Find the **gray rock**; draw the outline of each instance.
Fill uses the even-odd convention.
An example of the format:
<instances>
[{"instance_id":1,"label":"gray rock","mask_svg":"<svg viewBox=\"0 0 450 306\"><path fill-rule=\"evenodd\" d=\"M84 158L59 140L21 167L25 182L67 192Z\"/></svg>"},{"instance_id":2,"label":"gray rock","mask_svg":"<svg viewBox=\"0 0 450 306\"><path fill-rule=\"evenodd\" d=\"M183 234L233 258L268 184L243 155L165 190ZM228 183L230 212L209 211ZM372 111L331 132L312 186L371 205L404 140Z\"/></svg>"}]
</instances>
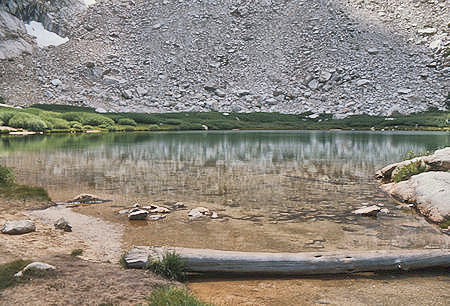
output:
<instances>
[{"instance_id":1,"label":"gray rock","mask_svg":"<svg viewBox=\"0 0 450 306\"><path fill-rule=\"evenodd\" d=\"M223 90L219 89L217 89L213 92L218 96L221 97L225 97L226 95L226 94Z\"/></svg>"},{"instance_id":2,"label":"gray rock","mask_svg":"<svg viewBox=\"0 0 450 306\"><path fill-rule=\"evenodd\" d=\"M426 27L428 28L419 29L418 32L419 34L424 35L432 35L436 33L437 33L437 29L432 27Z\"/></svg>"},{"instance_id":3,"label":"gray rock","mask_svg":"<svg viewBox=\"0 0 450 306\"><path fill-rule=\"evenodd\" d=\"M416 209L422 214L433 222L440 223L450 219L450 172L435 171L431 171L412 176L409 180L397 183L393 183L382 185L382 189L393 197L409 203L415 204Z\"/></svg>"},{"instance_id":4,"label":"gray rock","mask_svg":"<svg viewBox=\"0 0 450 306\"><path fill-rule=\"evenodd\" d=\"M146 220L148 213L149 215L148 211L136 208L137 209L133 209L129 212L128 217L129 220Z\"/></svg>"},{"instance_id":5,"label":"gray rock","mask_svg":"<svg viewBox=\"0 0 450 306\"><path fill-rule=\"evenodd\" d=\"M126 82L122 79L117 77L109 76L108 76L104 75L102 80L103 84L108 85L117 85L125 83Z\"/></svg>"},{"instance_id":6,"label":"gray rock","mask_svg":"<svg viewBox=\"0 0 450 306\"><path fill-rule=\"evenodd\" d=\"M319 78L319 82L324 83L330 80L332 75L329 71L322 71L320 74Z\"/></svg>"},{"instance_id":7,"label":"gray rock","mask_svg":"<svg viewBox=\"0 0 450 306\"><path fill-rule=\"evenodd\" d=\"M148 218L149 220L154 221L160 220L166 218L166 215L156 214L158 215L150 215Z\"/></svg>"},{"instance_id":8,"label":"gray rock","mask_svg":"<svg viewBox=\"0 0 450 306\"><path fill-rule=\"evenodd\" d=\"M377 216L377 215L381 210L381 208L380 207L376 205L371 205L373 206L366 207L352 211L352 213L356 215L367 216Z\"/></svg>"},{"instance_id":9,"label":"gray rock","mask_svg":"<svg viewBox=\"0 0 450 306\"><path fill-rule=\"evenodd\" d=\"M313 90L316 90L318 88L319 82L318 80L314 79L312 80L308 83L308 87Z\"/></svg>"},{"instance_id":10,"label":"gray rock","mask_svg":"<svg viewBox=\"0 0 450 306\"><path fill-rule=\"evenodd\" d=\"M1 230L2 234L18 235L36 231L36 227L34 222L30 220L20 220L16 221L7 221L3 226Z\"/></svg>"},{"instance_id":11,"label":"gray rock","mask_svg":"<svg viewBox=\"0 0 450 306\"><path fill-rule=\"evenodd\" d=\"M371 48L367 49L367 52L372 55L375 55L379 53L379 50L375 48Z\"/></svg>"},{"instance_id":12,"label":"gray rock","mask_svg":"<svg viewBox=\"0 0 450 306\"><path fill-rule=\"evenodd\" d=\"M356 84L358 87L363 86L369 84L369 80L365 79L359 79L361 80L357 80L356 83Z\"/></svg>"},{"instance_id":13,"label":"gray rock","mask_svg":"<svg viewBox=\"0 0 450 306\"><path fill-rule=\"evenodd\" d=\"M61 80L57 79L53 79L52 81L51 79L51 84L55 86L61 86L63 84Z\"/></svg>"},{"instance_id":14,"label":"gray rock","mask_svg":"<svg viewBox=\"0 0 450 306\"><path fill-rule=\"evenodd\" d=\"M396 91L400 94L407 94L411 93L412 90L408 88L400 88Z\"/></svg>"},{"instance_id":15,"label":"gray rock","mask_svg":"<svg viewBox=\"0 0 450 306\"><path fill-rule=\"evenodd\" d=\"M122 92L122 96L126 99L131 99L133 98L133 94L131 90L127 89L128 90L123 90Z\"/></svg>"},{"instance_id":16,"label":"gray rock","mask_svg":"<svg viewBox=\"0 0 450 306\"><path fill-rule=\"evenodd\" d=\"M101 198L95 195L89 194L79 194L72 199L66 202L67 203L80 204L78 203L86 204L90 204L103 203L109 201L107 200L101 199Z\"/></svg>"},{"instance_id":17,"label":"gray rock","mask_svg":"<svg viewBox=\"0 0 450 306\"><path fill-rule=\"evenodd\" d=\"M374 178L383 182L390 182L399 170L403 167L413 162L419 161L426 166L428 170L439 171L450 171L450 147L447 147L436 151L432 154L428 156L424 156L415 158L397 163L392 164L385 167L377 171Z\"/></svg>"},{"instance_id":18,"label":"gray rock","mask_svg":"<svg viewBox=\"0 0 450 306\"><path fill-rule=\"evenodd\" d=\"M56 269L56 267L52 265L46 263L40 262L32 262L26 266L20 271L13 275L16 277L22 277L24 273L28 270L32 269L32 270L51 271L57 270Z\"/></svg>"},{"instance_id":19,"label":"gray rock","mask_svg":"<svg viewBox=\"0 0 450 306\"><path fill-rule=\"evenodd\" d=\"M209 209L208 209L204 207L197 207L193 209L188 213L188 215L189 217L194 218L198 218L204 216L211 214L210 213Z\"/></svg>"},{"instance_id":20,"label":"gray rock","mask_svg":"<svg viewBox=\"0 0 450 306\"><path fill-rule=\"evenodd\" d=\"M63 230L66 232L72 232L72 228L69 224L64 218L59 218L54 224L55 228Z\"/></svg>"},{"instance_id":21,"label":"gray rock","mask_svg":"<svg viewBox=\"0 0 450 306\"><path fill-rule=\"evenodd\" d=\"M242 89L240 90L239 90L236 92L239 97L241 97L246 96L251 94L251 91L243 89Z\"/></svg>"}]
</instances>

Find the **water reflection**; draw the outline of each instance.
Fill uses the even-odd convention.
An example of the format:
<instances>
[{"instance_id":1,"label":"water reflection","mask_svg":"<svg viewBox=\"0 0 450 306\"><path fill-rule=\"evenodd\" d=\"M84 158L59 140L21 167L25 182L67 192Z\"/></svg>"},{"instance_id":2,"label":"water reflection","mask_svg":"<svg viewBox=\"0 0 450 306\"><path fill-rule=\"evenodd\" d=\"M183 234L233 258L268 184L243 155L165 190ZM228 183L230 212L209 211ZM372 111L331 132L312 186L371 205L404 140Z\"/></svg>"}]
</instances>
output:
<instances>
[{"instance_id":1,"label":"water reflection","mask_svg":"<svg viewBox=\"0 0 450 306\"><path fill-rule=\"evenodd\" d=\"M210 228L206 224L197 230L203 232L207 229L214 233L220 229L221 233L213 237L216 248L232 249L271 250L355 246L364 247L371 246L421 247L446 243L436 229L411 213L395 210L396 204L381 192L372 177L376 169L395 161L410 150L420 152L450 145L450 135L446 133L415 133L411 132L383 133L355 132L295 132L264 131L260 132L200 132L33 136L20 138L0 137L0 155L3 162L15 168L22 182L46 187L55 200L64 200L80 192L88 192L106 194L117 202L128 203L135 200L180 201L211 205L230 221ZM354 217L350 211L360 207L363 202L380 203L396 213L376 219ZM177 239L177 232L170 238L170 230L162 224L141 229L152 237L149 232L162 227L168 234L165 238L178 245L208 247L212 242L206 238L203 242ZM305 238L327 233L327 241L337 240L330 244ZM247 228L249 223L263 227L264 232L259 234ZM294 245L291 239L299 235L304 243ZM233 228L245 237L233 235ZM118 217L110 215L111 220L119 221ZM190 226L190 230L196 235L195 226ZM179 223L185 230L186 223ZM98 213L108 215L103 211Z\"/></svg>"}]
</instances>

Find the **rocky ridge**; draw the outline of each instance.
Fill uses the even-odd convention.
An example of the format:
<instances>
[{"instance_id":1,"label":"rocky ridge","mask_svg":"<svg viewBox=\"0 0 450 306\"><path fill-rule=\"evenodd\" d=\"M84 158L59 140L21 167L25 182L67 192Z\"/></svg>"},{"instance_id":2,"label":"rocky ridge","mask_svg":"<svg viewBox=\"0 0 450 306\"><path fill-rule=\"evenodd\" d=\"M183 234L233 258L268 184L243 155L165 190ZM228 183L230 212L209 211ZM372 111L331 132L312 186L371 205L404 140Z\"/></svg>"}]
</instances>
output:
<instances>
[{"instance_id":1,"label":"rocky ridge","mask_svg":"<svg viewBox=\"0 0 450 306\"><path fill-rule=\"evenodd\" d=\"M218 1L128 1L104 0L74 15L66 26L70 41L58 47L35 50L32 56L17 57L13 62L1 62L0 94L11 104L54 103L93 106L99 111L142 112L198 111L303 113L307 111L333 113L337 117L360 113L375 114L389 114L395 111L406 113L421 111L431 107L444 108L448 94L449 64L448 9L444 1L429 1L395 0L386 5L384 1L300 1Z\"/></svg>"}]
</instances>

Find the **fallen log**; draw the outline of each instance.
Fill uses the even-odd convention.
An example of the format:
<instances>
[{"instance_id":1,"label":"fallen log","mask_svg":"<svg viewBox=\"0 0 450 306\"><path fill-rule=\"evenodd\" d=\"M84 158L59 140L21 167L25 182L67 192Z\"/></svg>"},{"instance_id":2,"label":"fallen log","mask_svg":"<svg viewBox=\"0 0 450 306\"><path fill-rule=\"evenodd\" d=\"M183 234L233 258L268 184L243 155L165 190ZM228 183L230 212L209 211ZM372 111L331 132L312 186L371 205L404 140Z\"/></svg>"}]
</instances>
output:
<instances>
[{"instance_id":1,"label":"fallen log","mask_svg":"<svg viewBox=\"0 0 450 306\"><path fill-rule=\"evenodd\" d=\"M418 269L437 267L450 268L450 249L434 250L416 250L400 251L396 250L340 252L339 251L327 252L283 253L239 252L174 247L146 246L135 246L124 257L126 265L131 268L145 268L149 260L161 260L164 254L173 252L179 255L184 262L187 272L214 273L239 273L276 274L299 275L328 274L398 270L404 271Z\"/></svg>"}]
</instances>

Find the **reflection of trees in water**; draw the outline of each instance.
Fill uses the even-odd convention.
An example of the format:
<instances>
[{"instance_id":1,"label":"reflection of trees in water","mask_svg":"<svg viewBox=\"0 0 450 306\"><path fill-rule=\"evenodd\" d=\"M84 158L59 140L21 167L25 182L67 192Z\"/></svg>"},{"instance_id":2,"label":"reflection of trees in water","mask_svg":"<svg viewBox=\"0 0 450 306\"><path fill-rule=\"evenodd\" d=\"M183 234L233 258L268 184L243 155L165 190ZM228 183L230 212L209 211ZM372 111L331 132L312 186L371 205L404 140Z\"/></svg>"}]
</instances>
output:
<instances>
[{"instance_id":1,"label":"reflection of trees in water","mask_svg":"<svg viewBox=\"0 0 450 306\"><path fill-rule=\"evenodd\" d=\"M239 132L197 133L149 133L39 136L16 138L1 138L2 159L9 165L17 168L19 176L27 183L45 186L50 189L70 186L130 194L200 195L204 197L231 196L242 199L250 197L273 203L283 200L283 192L295 193L302 186L290 187L292 177L315 179L302 182L311 186L319 182L315 188L325 194L334 188L328 186L337 180L346 184L361 182L368 183L374 171L389 162L398 160L402 154L412 149L418 151L449 144L449 135L442 133L405 133L387 134L340 132ZM308 196L307 192L314 194L314 190L306 190L304 196Z\"/></svg>"}]
</instances>

